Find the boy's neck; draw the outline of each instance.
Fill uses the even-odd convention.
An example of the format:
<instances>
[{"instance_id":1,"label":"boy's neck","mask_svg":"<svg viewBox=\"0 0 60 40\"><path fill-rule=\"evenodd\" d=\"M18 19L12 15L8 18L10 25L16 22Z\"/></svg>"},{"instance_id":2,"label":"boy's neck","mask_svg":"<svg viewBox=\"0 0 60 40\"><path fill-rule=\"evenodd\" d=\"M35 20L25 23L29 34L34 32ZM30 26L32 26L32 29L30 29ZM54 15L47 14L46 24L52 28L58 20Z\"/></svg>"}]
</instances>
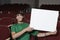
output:
<instances>
[{"instance_id":1,"label":"boy's neck","mask_svg":"<svg viewBox=\"0 0 60 40\"><path fill-rule=\"evenodd\" d=\"M22 22L17 22L20 23L24 23Z\"/></svg>"}]
</instances>

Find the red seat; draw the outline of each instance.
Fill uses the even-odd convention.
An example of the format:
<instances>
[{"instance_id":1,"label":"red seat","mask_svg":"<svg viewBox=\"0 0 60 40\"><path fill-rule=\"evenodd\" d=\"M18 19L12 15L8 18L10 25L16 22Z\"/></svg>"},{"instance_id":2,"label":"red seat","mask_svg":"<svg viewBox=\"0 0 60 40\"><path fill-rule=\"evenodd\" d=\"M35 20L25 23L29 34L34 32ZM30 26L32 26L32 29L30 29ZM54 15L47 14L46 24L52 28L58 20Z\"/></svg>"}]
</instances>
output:
<instances>
[{"instance_id":1,"label":"red seat","mask_svg":"<svg viewBox=\"0 0 60 40\"><path fill-rule=\"evenodd\" d=\"M15 18L7 17L2 17L0 21L0 25L8 25L13 23L14 21L15 23Z\"/></svg>"},{"instance_id":2,"label":"red seat","mask_svg":"<svg viewBox=\"0 0 60 40\"><path fill-rule=\"evenodd\" d=\"M5 27L1 26L0 27L0 40L4 40L8 38L10 36L10 32L8 28L4 26Z\"/></svg>"}]
</instances>

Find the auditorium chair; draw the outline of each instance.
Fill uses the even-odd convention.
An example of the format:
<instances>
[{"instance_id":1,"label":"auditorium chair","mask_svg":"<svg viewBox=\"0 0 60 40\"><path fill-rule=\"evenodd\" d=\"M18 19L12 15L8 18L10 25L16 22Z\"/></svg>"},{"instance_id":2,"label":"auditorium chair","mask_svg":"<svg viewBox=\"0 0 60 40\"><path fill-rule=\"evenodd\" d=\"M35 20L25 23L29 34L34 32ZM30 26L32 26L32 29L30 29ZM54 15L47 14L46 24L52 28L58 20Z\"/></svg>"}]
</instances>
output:
<instances>
[{"instance_id":1,"label":"auditorium chair","mask_svg":"<svg viewBox=\"0 0 60 40\"><path fill-rule=\"evenodd\" d=\"M13 11L8 11L4 10L6 11L0 11L0 40L4 40L9 37L10 37L10 32L11 32L9 28L8 29L8 25L15 23L16 23L16 17L15 19L16 15L15 13L17 12ZM26 15L24 12L24 17L23 22L29 23L30 19L30 13L26 13ZM33 38L32 37L32 39L33 39Z\"/></svg>"},{"instance_id":2,"label":"auditorium chair","mask_svg":"<svg viewBox=\"0 0 60 40\"><path fill-rule=\"evenodd\" d=\"M57 24L58 22L57 27L57 34L56 35L52 35L44 37L39 37L38 40L60 40L60 14L58 20ZM40 9L44 9L51 10L55 10L59 11L59 15L60 13L60 5L56 5L50 4L42 4L40 7Z\"/></svg>"}]
</instances>

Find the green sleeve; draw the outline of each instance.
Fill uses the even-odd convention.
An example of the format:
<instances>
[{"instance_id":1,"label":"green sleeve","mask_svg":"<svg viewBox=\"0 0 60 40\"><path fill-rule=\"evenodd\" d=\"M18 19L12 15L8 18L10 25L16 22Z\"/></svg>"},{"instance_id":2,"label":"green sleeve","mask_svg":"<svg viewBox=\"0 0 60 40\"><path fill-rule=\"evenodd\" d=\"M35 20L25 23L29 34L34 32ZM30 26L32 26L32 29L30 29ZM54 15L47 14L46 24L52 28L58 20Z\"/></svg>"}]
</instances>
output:
<instances>
[{"instance_id":1,"label":"green sleeve","mask_svg":"<svg viewBox=\"0 0 60 40\"><path fill-rule=\"evenodd\" d=\"M38 33L39 32L35 30L31 32L32 35L37 36Z\"/></svg>"},{"instance_id":2,"label":"green sleeve","mask_svg":"<svg viewBox=\"0 0 60 40\"><path fill-rule=\"evenodd\" d=\"M15 32L15 28L14 23L11 27L11 32Z\"/></svg>"}]
</instances>

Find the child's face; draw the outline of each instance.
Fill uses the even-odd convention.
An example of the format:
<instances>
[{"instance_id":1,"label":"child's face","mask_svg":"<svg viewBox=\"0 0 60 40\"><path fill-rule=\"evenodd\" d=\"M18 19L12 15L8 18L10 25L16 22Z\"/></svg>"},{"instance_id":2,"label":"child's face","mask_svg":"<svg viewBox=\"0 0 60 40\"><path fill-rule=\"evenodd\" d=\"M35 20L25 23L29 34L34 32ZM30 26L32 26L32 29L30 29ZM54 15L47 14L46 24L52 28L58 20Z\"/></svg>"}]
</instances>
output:
<instances>
[{"instance_id":1,"label":"child's face","mask_svg":"<svg viewBox=\"0 0 60 40\"><path fill-rule=\"evenodd\" d=\"M16 17L17 21L20 21L18 22L22 21L23 17L21 14L17 14Z\"/></svg>"}]
</instances>

